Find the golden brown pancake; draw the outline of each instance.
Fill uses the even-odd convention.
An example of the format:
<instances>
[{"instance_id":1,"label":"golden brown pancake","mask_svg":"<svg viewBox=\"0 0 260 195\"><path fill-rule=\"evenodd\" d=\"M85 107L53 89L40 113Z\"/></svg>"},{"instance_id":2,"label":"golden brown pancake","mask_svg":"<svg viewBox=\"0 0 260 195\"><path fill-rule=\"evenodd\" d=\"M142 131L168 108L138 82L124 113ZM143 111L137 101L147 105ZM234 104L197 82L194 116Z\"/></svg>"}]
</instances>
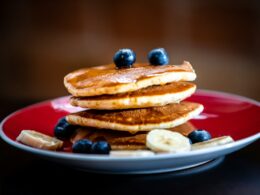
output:
<instances>
[{"instance_id":1,"label":"golden brown pancake","mask_svg":"<svg viewBox=\"0 0 260 195\"><path fill-rule=\"evenodd\" d=\"M160 86L161 85L152 86L135 91L131 92L112 95L106 95L87 97L72 97L69 102L74 106L78 106L84 108L97 109L104 110L126 109L133 108L141 108L157 106L163 106L167 104L179 102L186 98L190 96L194 93L196 89L196 85L191 83L185 82L174 82L170 83Z\"/></svg>"},{"instance_id":2,"label":"golden brown pancake","mask_svg":"<svg viewBox=\"0 0 260 195\"><path fill-rule=\"evenodd\" d=\"M154 66L147 64L134 64L133 68L117 69L114 64L105 65L81 69L73 72L65 76L64 80L64 84L68 91L74 96L79 97L94 96L108 94L115 94L128 92L133 91L155 85L161 85L172 82L179 81L192 81L196 79L196 75L190 63L185 61L180 65L172 65Z\"/></svg>"},{"instance_id":3,"label":"golden brown pancake","mask_svg":"<svg viewBox=\"0 0 260 195\"><path fill-rule=\"evenodd\" d=\"M107 141L111 146L112 150L130 150L145 149L146 147L146 138L147 132L139 132L135 134L132 134L128 132L124 132L108 130L103 130L85 127L86 128L82 127L83 128L79 128L71 138L71 142L73 143L81 139L85 138L95 142L98 141ZM189 122L183 124L173 128L169 129L169 130L178 132L186 136L196 128Z\"/></svg>"},{"instance_id":4,"label":"golden brown pancake","mask_svg":"<svg viewBox=\"0 0 260 195\"><path fill-rule=\"evenodd\" d=\"M131 131L135 132L140 131L148 131L152 129L159 128L171 128L182 124L186 122L201 113L203 109L203 105L196 103L188 102L184 102L173 104L169 104L164 106L145 108L122 110L88 110L70 114L66 116L67 121L71 124L75 125L91 127L99 128L116 130L121 131Z\"/></svg>"}]
</instances>

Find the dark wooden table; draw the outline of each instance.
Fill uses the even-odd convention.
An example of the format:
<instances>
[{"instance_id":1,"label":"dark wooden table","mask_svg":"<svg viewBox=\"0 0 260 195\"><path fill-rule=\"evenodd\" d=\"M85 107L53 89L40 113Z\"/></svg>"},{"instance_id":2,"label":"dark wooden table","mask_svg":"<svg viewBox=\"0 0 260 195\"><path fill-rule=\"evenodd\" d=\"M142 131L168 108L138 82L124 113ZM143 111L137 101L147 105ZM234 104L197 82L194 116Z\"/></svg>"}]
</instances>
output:
<instances>
[{"instance_id":1,"label":"dark wooden table","mask_svg":"<svg viewBox=\"0 0 260 195\"><path fill-rule=\"evenodd\" d=\"M161 174L143 175L118 175L96 174L79 171L68 167L45 160L19 150L8 145L1 140L0 143L0 163L1 167L0 176L0 194L69 194L144 194L221 194L231 194L238 195L242 194L251 195L260 195L260 142L259 140L248 146L238 151L226 156L223 160L220 159L209 164L188 170ZM14 107L6 109L6 116ZM17 108L22 106L25 104L20 104ZM4 119L2 114L1 119Z\"/></svg>"}]
</instances>

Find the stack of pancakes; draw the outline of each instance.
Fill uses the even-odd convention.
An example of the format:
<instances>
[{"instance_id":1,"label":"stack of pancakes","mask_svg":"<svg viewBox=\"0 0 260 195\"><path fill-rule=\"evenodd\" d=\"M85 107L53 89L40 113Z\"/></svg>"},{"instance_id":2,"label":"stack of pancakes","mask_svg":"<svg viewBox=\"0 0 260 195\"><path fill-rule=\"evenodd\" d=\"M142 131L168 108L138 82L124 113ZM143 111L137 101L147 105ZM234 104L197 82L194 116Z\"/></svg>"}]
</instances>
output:
<instances>
[{"instance_id":1,"label":"stack of pancakes","mask_svg":"<svg viewBox=\"0 0 260 195\"><path fill-rule=\"evenodd\" d=\"M77 70L65 76L64 81L65 86L72 95L70 102L73 106L78 106L87 109L80 112L70 114L65 117L70 124L81 126L72 138L72 142L83 138L87 138L93 141L105 140L108 141L113 149L144 149L147 132L154 129L168 129L179 132L185 135L195 129L188 121L202 112L203 106L197 103L182 101L193 94L196 89L196 85L186 81L195 81L196 75L190 63L185 61L180 65L171 65L155 66L147 64L136 64L131 68L117 69L114 64L93 67Z\"/></svg>"}]
</instances>

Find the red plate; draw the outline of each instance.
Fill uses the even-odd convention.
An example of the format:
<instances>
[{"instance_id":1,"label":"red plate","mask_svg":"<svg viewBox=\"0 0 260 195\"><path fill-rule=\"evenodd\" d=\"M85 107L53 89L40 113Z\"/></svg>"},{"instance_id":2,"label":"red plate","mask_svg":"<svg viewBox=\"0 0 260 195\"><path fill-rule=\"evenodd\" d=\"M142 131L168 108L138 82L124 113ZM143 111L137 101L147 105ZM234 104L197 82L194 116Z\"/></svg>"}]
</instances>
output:
<instances>
[{"instance_id":1,"label":"red plate","mask_svg":"<svg viewBox=\"0 0 260 195\"><path fill-rule=\"evenodd\" d=\"M194 95L187 100L203 104L205 108L202 114L195 119L191 120L191 121L196 127L208 130L212 135L214 137L226 135L230 135L236 140L242 139L258 133L260 129L260 107L258 102L239 96L224 93L200 90L198 90ZM81 110L73 107L68 104L68 97L62 97L54 100L42 102L25 108L14 113L7 119L3 125L3 132L9 139L15 140L22 129L33 129L46 134L53 136L53 129L59 118L64 116L70 112Z\"/></svg>"},{"instance_id":2,"label":"red plate","mask_svg":"<svg viewBox=\"0 0 260 195\"><path fill-rule=\"evenodd\" d=\"M1 123L0 134L4 141L13 146L26 151L57 162L68 164L76 168L81 169L98 172L115 173L154 173L178 170L199 165L237 150L244 147L260 138L260 106L259 102L243 97L225 93L201 90L197 90L195 94L187 100L203 104L205 108L201 115L191 121L197 128L206 129L215 137L226 135L230 135L234 138L235 142L221 146L183 153L173 154L160 154L149 157L126 157L122 158L110 157L106 155L96 155L70 154L71 146L67 145L63 149L64 152L57 152L42 150L24 145L15 141L16 138L23 129L32 129L53 136L53 130L59 118L63 117L70 112L81 110L68 104L68 97L63 97L48 101L43 102L29 106L14 113L9 116Z\"/></svg>"}]
</instances>

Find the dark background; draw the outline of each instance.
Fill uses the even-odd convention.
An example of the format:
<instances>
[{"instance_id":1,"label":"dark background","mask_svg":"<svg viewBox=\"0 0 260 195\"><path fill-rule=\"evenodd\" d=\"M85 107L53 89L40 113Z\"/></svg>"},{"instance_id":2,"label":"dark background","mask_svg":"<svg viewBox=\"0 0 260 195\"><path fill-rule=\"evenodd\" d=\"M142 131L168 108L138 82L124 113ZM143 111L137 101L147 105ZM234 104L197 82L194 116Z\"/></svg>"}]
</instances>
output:
<instances>
[{"instance_id":1,"label":"dark background","mask_svg":"<svg viewBox=\"0 0 260 195\"><path fill-rule=\"evenodd\" d=\"M124 1L116 0L107 1L103 0L95 1L44 1L3 1L0 7L1 28L0 37L1 91L0 101L1 107L19 101L38 101L68 94L63 85L63 77L72 70L82 67L111 63L114 53L121 48L131 48L137 53L137 61L145 63L148 51L156 47L163 47L167 49L172 64L178 64L185 60L191 61L198 75L196 82L200 88L225 91L234 93L260 100L260 82L259 78L260 68L260 4L258 0L225 1L213 0L209 1L175 0L149 0L145 1L139 0Z\"/></svg>"},{"instance_id":2,"label":"dark background","mask_svg":"<svg viewBox=\"0 0 260 195\"><path fill-rule=\"evenodd\" d=\"M260 4L258 0L239 0L235 1L213 0L208 1L176 0L135 0L127 1L117 0L75 1L71 0L55 1L12 0L0 2L0 65L1 69L0 84L0 120L13 111L17 109L36 102L68 94L63 85L63 77L72 70L83 67L111 63L114 53L121 48L131 48L137 53L137 62L145 62L147 54L150 50L156 47L163 47L168 51L171 64L178 64L185 60L190 61L197 73L198 77L196 81L198 88L216 90L234 93L260 101ZM0 162L2 169L0 176L1 182L0 189L7 194L37 194L38 190L47 181L39 176L47 176L51 173L55 174L46 185L56 188L55 192L59 192L59 185L66 186L63 190L79 192L78 185L93 185L99 182L111 193L120 193L121 189L130 187L129 193L148 193L150 189L162 194L172 192L182 193L185 188L187 193L218 194L259 194L259 178L260 162L257 156L259 149L259 141L236 153L229 155L221 165L208 172L181 178L170 175L163 179L157 176L151 181L144 177L121 177L99 176L78 172L46 162L42 162L28 155L9 147L0 140ZM27 188L28 180L24 180L23 175L27 175L33 187ZM53 194L44 188L41 194ZM116 183L122 188L110 187ZM78 177L78 181L69 179ZM103 190L95 188L97 193ZM207 182L207 186L201 186Z\"/></svg>"}]
</instances>

